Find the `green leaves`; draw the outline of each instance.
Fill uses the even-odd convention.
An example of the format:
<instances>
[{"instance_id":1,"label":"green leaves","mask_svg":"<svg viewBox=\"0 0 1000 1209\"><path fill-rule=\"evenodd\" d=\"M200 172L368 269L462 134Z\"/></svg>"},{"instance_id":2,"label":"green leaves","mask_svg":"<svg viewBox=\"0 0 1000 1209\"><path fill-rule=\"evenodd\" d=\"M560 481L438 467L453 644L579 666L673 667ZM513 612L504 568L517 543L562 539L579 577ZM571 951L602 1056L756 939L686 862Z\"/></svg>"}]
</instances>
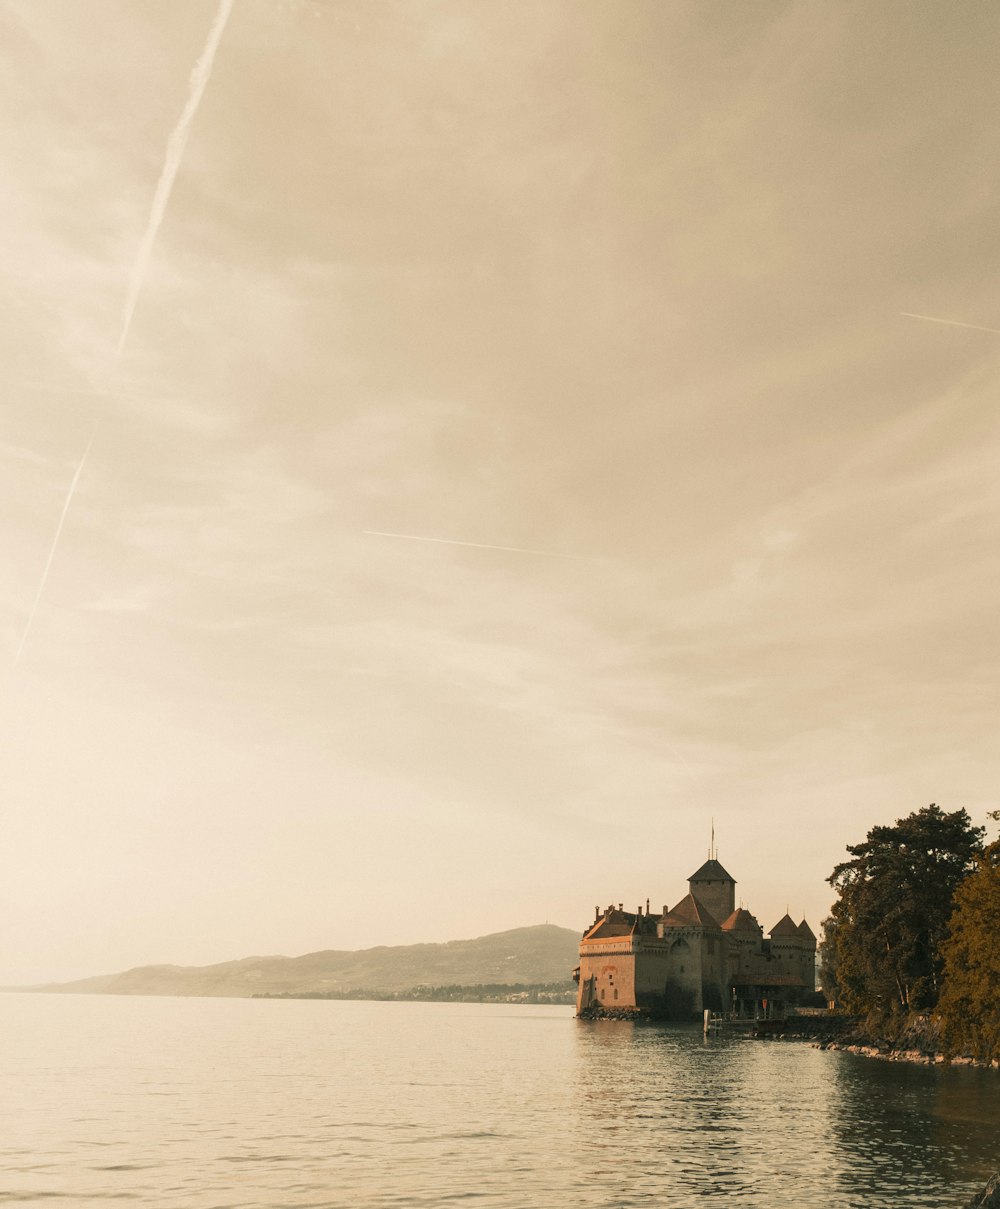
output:
<instances>
[{"instance_id":1,"label":"green leaves","mask_svg":"<svg viewBox=\"0 0 1000 1209\"><path fill-rule=\"evenodd\" d=\"M863 843L847 847L852 859L838 865L828 880L838 893L824 943L830 954L842 1003L850 1011L860 1014L896 1015L933 1008L940 994L943 964L941 948L947 935L955 892L982 849L983 828L973 826L965 809L946 814L933 804L888 826L874 826Z\"/></svg>"}]
</instances>

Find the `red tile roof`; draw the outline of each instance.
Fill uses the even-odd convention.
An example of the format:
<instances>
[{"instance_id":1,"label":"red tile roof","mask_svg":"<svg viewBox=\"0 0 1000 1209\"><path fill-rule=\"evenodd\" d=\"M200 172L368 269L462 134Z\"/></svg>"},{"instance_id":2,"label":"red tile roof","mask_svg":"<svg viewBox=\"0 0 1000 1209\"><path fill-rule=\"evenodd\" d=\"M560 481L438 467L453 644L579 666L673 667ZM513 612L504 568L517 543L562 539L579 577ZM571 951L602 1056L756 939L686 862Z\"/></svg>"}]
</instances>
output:
<instances>
[{"instance_id":1,"label":"red tile roof","mask_svg":"<svg viewBox=\"0 0 1000 1209\"><path fill-rule=\"evenodd\" d=\"M728 932L751 932L759 937L762 932L760 925L754 916L744 908L739 907L721 924L722 929Z\"/></svg>"},{"instance_id":2,"label":"red tile roof","mask_svg":"<svg viewBox=\"0 0 1000 1209\"><path fill-rule=\"evenodd\" d=\"M797 937L800 936L799 928L787 913L786 913L770 931L769 935L772 937L793 936Z\"/></svg>"},{"instance_id":3,"label":"red tile roof","mask_svg":"<svg viewBox=\"0 0 1000 1209\"><path fill-rule=\"evenodd\" d=\"M627 922L612 922L602 917L584 936L583 941L618 939L632 935L632 925Z\"/></svg>"},{"instance_id":4,"label":"red tile roof","mask_svg":"<svg viewBox=\"0 0 1000 1209\"><path fill-rule=\"evenodd\" d=\"M718 923L704 905L693 894L689 893L663 917L663 922L669 926L702 926L714 928L719 928Z\"/></svg>"}]
</instances>

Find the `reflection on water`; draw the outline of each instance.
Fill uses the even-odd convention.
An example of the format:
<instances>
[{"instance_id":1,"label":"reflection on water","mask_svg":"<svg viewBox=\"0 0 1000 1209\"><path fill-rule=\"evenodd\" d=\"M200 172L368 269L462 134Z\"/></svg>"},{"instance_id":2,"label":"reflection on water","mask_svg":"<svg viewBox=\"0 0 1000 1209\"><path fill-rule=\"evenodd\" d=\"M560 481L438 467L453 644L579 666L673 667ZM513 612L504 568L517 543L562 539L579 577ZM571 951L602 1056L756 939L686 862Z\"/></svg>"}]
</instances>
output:
<instances>
[{"instance_id":1,"label":"reflection on water","mask_svg":"<svg viewBox=\"0 0 1000 1209\"><path fill-rule=\"evenodd\" d=\"M627 1204L642 1203L643 1195L668 1190L675 1204L685 1204L698 1195L724 1195L728 1204L795 1204L819 1176L814 1139L825 1131L830 1090L821 1065L804 1058L800 1048L715 1037L706 1043L697 1030L601 1025L580 1028L580 1048L576 1071L587 1116L580 1119L587 1136L603 1135L599 1149L627 1153L632 1176ZM590 1166L595 1179L600 1171L599 1163Z\"/></svg>"},{"instance_id":2,"label":"reflection on water","mask_svg":"<svg viewBox=\"0 0 1000 1209\"><path fill-rule=\"evenodd\" d=\"M997 1144L1000 1125L1000 1083L996 1072L959 1068L948 1070L917 1065L869 1060L851 1055L840 1055L844 1060L832 1065L837 1109L830 1121L840 1146L852 1159L852 1177L857 1186L873 1189L886 1185L927 1190L927 1200L913 1200L914 1204L954 1205L961 1202L940 1193L965 1181L981 1187L1000 1166L1000 1148Z\"/></svg>"},{"instance_id":3,"label":"reflection on water","mask_svg":"<svg viewBox=\"0 0 1000 1209\"><path fill-rule=\"evenodd\" d=\"M573 1020L570 1009L448 1004L393 1004L11 996L0 997L0 1203L97 1205L109 1199L155 1206L204 1207L437 1206L468 1198L483 1206L688 1207L714 1197L728 1206L893 1207L955 1207L982 1185L995 1166L1000 1080L995 1073L892 1065L797 1044L701 1037L700 1030Z\"/></svg>"},{"instance_id":4,"label":"reflection on water","mask_svg":"<svg viewBox=\"0 0 1000 1209\"><path fill-rule=\"evenodd\" d=\"M578 1061L575 1066L582 1137L604 1134L586 1168L592 1181L599 1182L613 1154L631 1178L621 1183L621 1205L661 1203L685 1205L702 1196L724 1196L727 1206L787 1205L957 1207L999 1167L1000 1083L995 1072L927 1067L876 1061L844 1053L822 1052L801 1043L762 1042L730 1037L704 1039L698 1030L608 1023L578 1024Z\"/></svg>"}]
</instances>

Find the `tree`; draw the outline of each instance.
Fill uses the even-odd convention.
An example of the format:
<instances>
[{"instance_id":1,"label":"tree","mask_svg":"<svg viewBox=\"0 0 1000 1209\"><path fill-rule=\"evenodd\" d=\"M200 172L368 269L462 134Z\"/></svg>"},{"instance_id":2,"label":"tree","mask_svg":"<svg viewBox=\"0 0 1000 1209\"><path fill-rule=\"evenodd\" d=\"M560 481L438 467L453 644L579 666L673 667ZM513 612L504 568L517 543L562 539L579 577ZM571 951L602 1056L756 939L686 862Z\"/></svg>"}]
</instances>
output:
<instances>
[{"instance_id":1,"label":"tree","mask_svg":"<svg viewBox=\"0 0 1000 1209\"><path fill-rule=\"evenodd\" d=\"M839 894L831 912L836 975L844 1007L859 1014L893 1015L933 1009L940 993L942 973L941 946L946 936L956 889L982 850L983 827L974 827L965 809L947 814L933 804L890 825L871 828L864 843L847 847L852 859L837 866L828 880Z\"/></svg>"},{"instance_id":2,"label":"tree","mask_svg":"<svg viewBox=\"0 0 1000 1209\"><path fill-rule=\"evenodd\" d=\"M818 947L820 988L827 1003L836 1003L842 998L838 977L837 934L837 920L831 916L822 921L820 942Z\"/></svg>"},{"instance_id":3,"label":"tree","mask_svg":"<svg viewBox=\"0 0 1000 1209\"><path fill-rule=\"evenodd\" d=\"M949 936L942 947L944 966L944 985L938 1007L945 1047L952 1054L963 1052L984 1060L1000 1057L1000 872L1000 840L987 847L976 860L976 868L956 889Z\"/></svg>"}]
</instances>

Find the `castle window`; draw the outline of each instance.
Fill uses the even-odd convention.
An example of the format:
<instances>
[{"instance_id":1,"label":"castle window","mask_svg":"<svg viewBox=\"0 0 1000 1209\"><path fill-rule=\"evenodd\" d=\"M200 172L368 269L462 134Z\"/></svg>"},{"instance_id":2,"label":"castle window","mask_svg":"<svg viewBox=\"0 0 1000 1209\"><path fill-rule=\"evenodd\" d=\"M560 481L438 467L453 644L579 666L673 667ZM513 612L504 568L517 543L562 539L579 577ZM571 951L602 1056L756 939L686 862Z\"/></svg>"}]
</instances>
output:
<instances>
[{"instance_id":1,"label":"castle window","mask_svg":"<svg viewBox=\"0 0 1000 1209\"><path fill-rule=\"evenodd\" d=\"M616 988L613 993L613 997L616 1001L618 998L618 993Z\"/></svg>"}]
</instances>

